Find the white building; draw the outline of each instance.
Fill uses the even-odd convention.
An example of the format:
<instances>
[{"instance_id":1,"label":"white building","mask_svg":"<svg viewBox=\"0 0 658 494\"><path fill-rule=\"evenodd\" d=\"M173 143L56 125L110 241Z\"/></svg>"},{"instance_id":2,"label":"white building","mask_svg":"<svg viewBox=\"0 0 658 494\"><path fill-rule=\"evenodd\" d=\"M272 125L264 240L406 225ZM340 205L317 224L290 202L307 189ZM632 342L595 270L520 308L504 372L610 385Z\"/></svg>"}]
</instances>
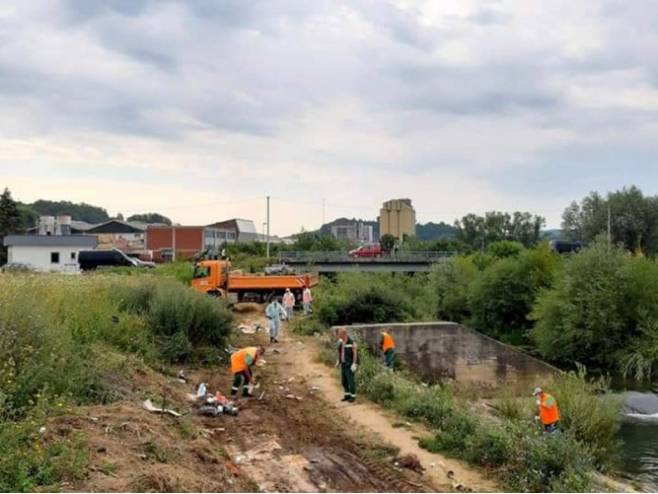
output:
<instances>
[{"instance_id":1,"label":"white building","mask_svg":"<svg viewBox=\"0 0 658 494\"><path fill-rule=\"evenodd\" d=\"M25 264L39 271L46 272L74 272L79 271L78 255L79 251L93 249L97 246L97 240L95 236L75 235L9 235L4 238L4 244L8 249L8 263L18 263Z\"/></svg>"}]
</instances>

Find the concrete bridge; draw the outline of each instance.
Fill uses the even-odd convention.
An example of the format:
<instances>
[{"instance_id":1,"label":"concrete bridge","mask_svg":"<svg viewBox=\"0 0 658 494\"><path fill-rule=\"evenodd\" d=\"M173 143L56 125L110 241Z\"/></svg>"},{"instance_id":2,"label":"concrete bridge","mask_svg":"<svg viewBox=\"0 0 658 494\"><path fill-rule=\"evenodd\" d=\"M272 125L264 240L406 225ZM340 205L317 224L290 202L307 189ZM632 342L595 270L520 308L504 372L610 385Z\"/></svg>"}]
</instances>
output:
<instances>
[{"instance_id":1,"label":"concrete bridge","mask_svg":"<svg viewBox=\"0 0 658 494\"><path fill-rule=\"evenodd\" d=\"M455 252L401 252L388 254L376 257L355 257L343 252L291 252L281 252L278 261L292 267L302 267L314 270L322 274L344 272L399 272L404 273L425 272L430 270L432 264L439 262L456 254Z\"/></svg>"},{"instance_id":2,"label":"concrete bridge","mask_svg":"<svg viewBox=\"0 0 658 494\"><path fill-rule=\"evenodd\" d=\"M359 334L371 349L377 350L379 334L385 330L392 334L396 343L396 355L413 371L424 379L435 382L448 378L453 380L459 385L475 386L483 392L503 386L522 394L530 393L535 386L545 384L556 370L553 366L469 328L456 323L446 322L422 322L412 323L354 325L347 327L353 334Z\"/></svg>"}]
</instances>

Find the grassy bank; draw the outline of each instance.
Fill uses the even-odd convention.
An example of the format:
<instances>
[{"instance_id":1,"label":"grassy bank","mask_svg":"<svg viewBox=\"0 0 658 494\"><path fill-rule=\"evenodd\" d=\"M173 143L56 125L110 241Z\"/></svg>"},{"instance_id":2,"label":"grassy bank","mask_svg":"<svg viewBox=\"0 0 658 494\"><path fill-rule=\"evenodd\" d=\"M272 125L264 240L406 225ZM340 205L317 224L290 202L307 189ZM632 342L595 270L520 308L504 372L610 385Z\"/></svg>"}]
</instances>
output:
<instances>
[{"instance_id":1,"label":"grassy bank","mask_svg":"<svg viewBox=\"0 0 658 494\"><path fill-rule=\"evenodd\" d=\"M6 275L0 275L0 420L0 491L21 491L32 490L64 480L74 480L85 474L87 460L83 436L47 443L38 430L47 418L79 405L111 402L122 397L121 384L127 370L127 356L143 365L161 366L170 363L220 357L218 351L228 333L231 315L221 302L193 292L177 281L151 276L130 277L107 274L83 276L29 275Z\"/></svg>"},{"instance_id":2,"label":"grassy bank","mask_svg":"<svg viewBox=\"0 0 658 494\"><path fill-rule=\"evenodd\" d=\"M536 410L533 397L528 396L516 397L501 391L490 407L484 407L472 392L464 392L450 385L425 386L407 371L391 373L385 371L380 361L366 350L361 350L358 374L358 393L409 420L424 424L432 433L431 437L421 440L421 447L460 459L482 468L499 478L507 491L524 491L579 492L596 490L595 473L614 471L620 444L616 438L620 422L620 403L608 394L606 380L588 380L583 370L556 375L546 386L556 398L560 407L563 433L546 437L534 421ZM331 365L335 359L335 351L331 343L323 351L323 359Z\"/></svg>"}]
</instances>

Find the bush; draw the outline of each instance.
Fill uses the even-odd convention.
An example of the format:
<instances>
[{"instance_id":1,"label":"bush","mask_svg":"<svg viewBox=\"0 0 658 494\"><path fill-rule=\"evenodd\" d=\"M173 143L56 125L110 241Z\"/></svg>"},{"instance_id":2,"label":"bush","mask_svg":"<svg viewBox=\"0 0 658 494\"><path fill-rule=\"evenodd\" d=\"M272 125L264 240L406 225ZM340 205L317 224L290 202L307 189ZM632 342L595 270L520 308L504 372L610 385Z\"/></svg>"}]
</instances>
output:
<instances>
[{"instance_id":1,"label":"bush","mask_svg":"<svg viewBox=\"0 0 658 494\"><path fill-rule=\"evenodd\" d=\"M631 258L621 249L611 248L604 242L598 242L569 259L553 288L544 292L537 301L533 314L536 324L532 334L533 340L544 357L559 363L567 364L577 362L599 369L617 369L638 378L643 378L654 375L658 358L658 340L656 329L658 318L658 265L653 261L640 258Z\"/></svg>"},{"instance_id":2,"label":"bush","mask_svg":"<svg viewBox=\"0 0 658 494\"><path fill-rule=\"evenodd\" d=\"M193 357L195 347L204 347L204 351L213 348L219 351L229 333L232 316L224 302L194 291L178 283L167 281L161 281L156 284L148 280L128 286L116 290L120 308L144 316L149 328L160 343L161 355L170 362L181 362Z\"/></svg>"},{"instance_id":3,"label":"bush","mask_svg":"<svg viewBox=\"0 0 658 494\"><path fill-rule=\"evenodd\" d=\"M552 393L556 398L560 411L560 424L569 435L584 445L591 455L598 469L606 469L613 464L619 454L621 445L618 439L618 432L620 427L621 407L621 400L609 392L609 382L603 378L588 381L585 370L582 366L577 372L561 373L555 377Z\"/></svg>"},{"instance_id":4,"label":"bush","mask_svg":"<svg viewBox=\"0 0 658 494\"><path fill-rule=\"evenodd\" d=\"M429 285L437 300L436 313L439 319L458 322L464 322L470 315L470 309L468 303L468 293L469 287L477 277L479 271L470 257L456 257L443 262L437 263L431 268Z\"/></svg>"},{"instance_id":5,"label":"bush","mask_svg":"<svg viewBox=\"0 0 658 494\"><path fill-rule=\"evenodd\" d=\"M316 315L322 323L329 325L338 325L360 323L381 323L414 320L425 320L433 318L433 302L427 287L427 277L422 275L413 277L378 274L350 274L339 275L335 281L323 280L315 302Z\"/></svg>"},{"instance_id":6,"label":"bush","mask_svg":"<svg viewBox=\"0 0 658 494\"><path fill-rule=\"evenodd\" d=\"M487 253L494 258L499 259L510 257L515 257L519 255L524 249L523 243L512 241L504 240L491 243L487 248Z\"/></svg>"},{"instance_id":7,"label":"bush","mask_svg":"<svg viewBox=\"0 0 658 494\"><path fill-rule=\"evenodd\" d=\"M531 326L530 315L536 298L541 290L551 285L557 266L558 258L548 250L546 245L534 249L525 251L518 256L498 260L483 272L469 288L469 304L472 312L471 323L474 328L486 334L511 343L521 343L525 341L526 335Z\"/></svg>"}]
</instances>

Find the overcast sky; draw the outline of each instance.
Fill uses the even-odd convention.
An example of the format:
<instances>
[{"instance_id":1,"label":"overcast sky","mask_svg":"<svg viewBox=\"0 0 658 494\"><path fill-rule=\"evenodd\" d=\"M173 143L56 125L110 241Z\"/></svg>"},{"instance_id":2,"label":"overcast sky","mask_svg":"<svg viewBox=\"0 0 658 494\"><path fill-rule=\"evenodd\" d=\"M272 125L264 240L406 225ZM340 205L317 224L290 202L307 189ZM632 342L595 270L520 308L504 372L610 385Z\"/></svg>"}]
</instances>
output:
<instances>
[{"instance_id":1,"label":"overcast sky","mask_svg":"<svg viewBox=\"0 0 658 494\"><path fill-rule=\"evenodd\" d=\"M26 202L41 198L90 202L107 208L111 214L158 211L183 224L202 224L237 216L253 219L261 230L265 215L265 196L272 195L272 231L280 235L319 227L324 213L327 220L340 216L375 218L382 201L399 197L412 198L419 221L452 221L466 213L490 210L527 210L547 217L549 227L558 226L563 207L593 190L605 191L636 183L647 193L658 194L658 2L651 0L577 0L472 2L465 0L392 1L148 0L24 0L0 3L0 177L18 199Z\"/></svg>"}]
</instances>

